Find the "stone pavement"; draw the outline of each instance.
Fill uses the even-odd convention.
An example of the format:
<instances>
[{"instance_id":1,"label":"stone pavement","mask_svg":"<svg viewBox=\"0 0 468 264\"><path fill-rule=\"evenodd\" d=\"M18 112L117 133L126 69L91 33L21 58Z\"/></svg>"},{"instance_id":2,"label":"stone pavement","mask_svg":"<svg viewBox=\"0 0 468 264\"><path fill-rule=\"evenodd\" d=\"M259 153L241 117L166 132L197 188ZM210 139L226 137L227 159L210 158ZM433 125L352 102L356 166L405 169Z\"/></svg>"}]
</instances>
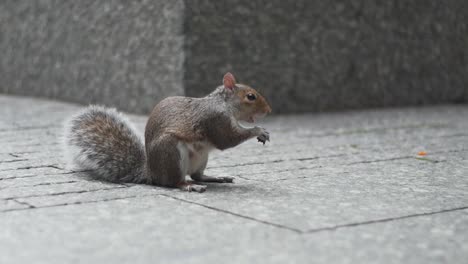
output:
<instances>
[{"instance_id":1,"label":"stone pavement","mask_svg":"<svg viewBox=\"0 0 468 264\"><path fill-rule=\"evenodd\" d=\"M0 96L0 263L466 263L468 255L468 106L463 105L282 116L266 119L262 125L270 130L272 141L263 146L253 139L232 150L212 153L207 174L236 177L235 184L210 184L206 193L186 193L176 190L142 185L114 184L90 180L81 173L67 170L62 157L60 138L63 120L81 107L74 105L29 98ZM131 116L142 132L146 117ZM420 151L428 152L426 156L417 156Z\"/></svg>"}]
</instances>

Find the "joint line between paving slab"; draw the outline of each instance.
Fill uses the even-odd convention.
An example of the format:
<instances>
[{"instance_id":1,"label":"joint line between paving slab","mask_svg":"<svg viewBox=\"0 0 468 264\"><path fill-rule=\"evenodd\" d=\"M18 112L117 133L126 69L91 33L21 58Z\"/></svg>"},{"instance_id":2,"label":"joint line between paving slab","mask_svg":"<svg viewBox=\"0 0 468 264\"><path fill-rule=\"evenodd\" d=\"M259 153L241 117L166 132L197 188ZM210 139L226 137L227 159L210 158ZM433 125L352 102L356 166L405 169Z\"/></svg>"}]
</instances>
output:
<instances>
[{"instance_id":1,"label":"joint line between paving slab","mask_svg":"<svg viewBox=\"0 0 468 264\"><path fill-rule=\"evenodd\" d=\"M468 135L468 134L464 133L459 133L455 134L452 134L439 136L439 137L446 138L461 137L467 137Z\"/></svg>"},{"instance_id":2,"label":"joint line between paving slab","mask_svg":"<svg viewBox=\"0 0 468 264\"><path fill-rule=\"evenodd\" d=\"M303 233L301 230L279 224L273 223L248 216L236 213L222 209L207 205L187 200L165 194L159 194L162 196L168 197L176 200L196 205L212 210L223 213L229 214L238 217L254 221L260 223L283 229L295 232L300 234Z\"/></svg>"},{"instance_id":3,"label":"joint line between paving slab","mask_svg":"<svg viewBox=\"0 0 468 264\"><path fill-rule=\"evenodd\" d=\"M155 196L158 194L153 194L151 195L140 195L142 196L135 195L123 197L108 198L106 199L87 201L80 201L69 203L56 204L43 206L38 206L36 207L32 205L30 205L31 207L25 208L5 209L7 210L0 211L0 213L7 212L17 211L21 211L35 209L49 208L65 206L74 205L87 204L103 202L113 201L117 200L128 199L147 196ZM23 203L28 206L28 203L20 202L15 200L15 202L22 203Z\"/></svg>"},{"instance_id":4,"label":"joint line between paving slab","mask_svg":"<svg viewBox=\"0 0 468 264\"><path fill-rule=\"evenodd\" d=\"M101 191L117 189L126 188L128 188L128 186L115 186L117 187L104 188L88 190L71 191L65 192L53 193L43 194L31 195L12 197L7 197L2 199L5 200L11 200L25 198L43 197L52 196L56 196L70 194L77 194L84 193Z\"/></svg>"},{"instance_id":5,"label":"joint line between paving slab","mask_svg":"<svg viewBox=\"0 0 468 264\"><path fill-rule=\"evenodd\" d=\"M6 160L0 161L0 165L2 163L12 163L24 161L28 161L28 159L15 159L13 160Z\"/></svg>"},{"instance_id":6,"label":"joint line between paving slab","mask_svg":"<svg viewBox=\"0 0 468 264\"><path fill-rule=\"evenodd\" d=\"M345 164L343 165L353 165L360 164L375 163L380 162L395 161L397 160L410 159L414 157L410 156L402 156L400 157L389 158L383 159L367 160L363 161L353 162Z\"/></svg>"},{"instance_id":7,"label":"joint line between paving slab","mask_svg":"<svg viewBox=\"0 0 468 264\"><path fill-rule=\"evenodd\" d=\"M23 167L8 169L4 170L0 170L0 172L12 171L23 170L27 170L41 168L52 168L56 169L61 170L63 171L64 169L57 166L57 164L48 164L50 165L46 165L28 166Z\"/></svg>"},{"instance_id":8,"label":"joint line between paving slab","mask_svg":"<svg viewBox=\"0 0 468 264\"><path fill-rule=\"evenodd\" d=\"M437 136L434 138L439 138L454 137L464 137L468 136L468 134L462 134L458 133L458 134L449 135L445 135ZM279 143L281 144L276 144L275 147L280 148L286 145L288 146L292 145L289 143ZM330 148L336 148L342 146L349 146L349 144L340 144L338 145L334 145L328 147ZM297 142L297 141L292 144L307 144L307 141L302 141ZM247 149L252 149L257 147L248 147L246 146ZM433 138L435 137L431 137Z\"/></svg>"},{"instance_id":9,"label":"joint line between paving slab","mask_svg":"<svg viewBox=\"0 0 468 264\"><path fill-rule=\"evenodd\" d=\"M31 187L31 188L39 186L47 186L60 185L73 183L82 182L87 182L83 180L82 181L72 180L68 180L70 181L65 181L49 182L45 182L36 184L28 185L17 185L0 188L0 190L6 189L25 188Z\"/></svg>"},{"instance_id":10,"label":"joint line between paving slab","mask_svg":"<svg viewBox=\"0 0 468 264\"><path fill-rule=\"evenodd\" d=\"M445 161L431 159L423 157L409 156L400 156L402 157L397 157L384 159L380 159L363 161L354 162L343 164L336 164L340 167L352 165L363 164L383 162L410 159L414 159L418 161L428 162L432 163L436 163L445 162ZM266 172L249 173L249 175L258 175L275 173L286 172L284 171L294 172L302 170L311 170L324 167L320 165L321 166L304 167L294 168L296 169L277 170ZM435 154L438 153L461 152L466 150L464 148L460 150L430 152ZM245 180L256 181L260 180L250 179L239 174L234 174L234 176L241 178ZM286 178L282 179L274 180L276 181L293 179L291 178ZM308 178L306 177L298 177L301 178ZM298 179L296 176L294 179Z\"/></svg>"},{"instance_id":11,"label":"joint line between paving slab","mask_svg":"<svg viewBox=\"0 0 468 264\"><path fill-rule=\"evenodd\" d=\"M23 209L31 209L36 208L36 207L26 202L15 200L17 199L9 199L19 204L27 206L27 208L20 208Z\"/></svg>"},{"instance_id":12,"label":"joint line between paving slab","mask_svg":"<svg viewBox=\"0 0 468 264\"><path fill-rule=\"evenodd\" d=\"M79 173L87 172L90 170L84 170L80 171L74 171L56 172L52 173L36 174L30 174L18 176L14 176L8 177L0 178L0 182L2 180L9 180L18 179L35 177L42 176L48 176L59 175L63 175Z\"/></svg>"},{"instance_id":13,"label":"joint line between paving slab","mask_svg":"<svg viewBox=\"0 0 468 264\"><path fill-rule=\"evenodd\" d=\"M236 164L224 165L214 166L210 166L206 169L222 168L241 167L241 166L258 165L263 164L278 163L292 161L305 161L321 159L325 159L329 158L340 157L348 155L356 154L356 152L352 153L346 154L337 154L321 156L308 157L304 158L284 159L277 159L269 161L261 162L251 162Z\"/></svg>"},{"instance_id":14,"label":"joint line between paving slab","mask_svg":"<svg viewBox=\"0 0 468 264\"><path fill-rule=\"evenodd\" d=\"M319 228L315 229L311 229L305 232L305 233L309 234L312 233L316 233L326 231L333 231L344 228L352 227L369 225L374 224L390 222L407 219L412 218L427 216L451 212L464 210L468 209L468 206L463 206L465 207L460 207L431 212L421 213L415 214L396 217L387 218L360 222L350 223L348 224L338 225L331 227Z\"/></svg>"},{"instance_id":15,"label":"joint line between paving slab","mask_svg":"<svg viewBox=\"0 0 468 264\"><path fill-rule=\"evenodd\" d=\"M22 126L17 126L9 128L0 128L0 132L14 132L32 130L38 130L56 128L60 128L60 126L48 125L46 126L26 126L20 127Z\"/></svg>"},{"instance_id":16,"label":"joint line between paving slab","mask_svg":"<svg viewBox=\"0 0 468 264\"><path fill-rule=\"evenodd\" d=\"M308 134L296 136L299 138L304 138L309 137L317 138L337 136L342 136L360 134L369 134L394 130L412 129L429 128L449 128L454 127L448 123L420 123L422 124L406 125L391 127L379 127L364 129L355 129L336 132L331 131L319 134Z\"/></svg>"},{"instance_id":17,"label":"joint line between paving slab","mask_svg":"<svg viewBox=\"0 0 468 264\"><path fill-rule=\"evenodd\" d=\"M141 197L160 196L164 196L166 195L158 194L146 194L144 195L133 195L121 197L108 198L104 199L97 200L83 201L79 201L67 203L56 204L41 206L35 206L31 205L28 203L19 201L15 199L6 199L8 200L12 200L18 203L29 206L28 208L20 208L8 209L1 211L0 212L0 213L5 212L19 211L23 211L31 209L38 209L49 208L65 206L74 205L89 204L93 203L106 202L118 200L137 198ZM112 189L110 189L102 189L98 190L95 191L110 190Z\"/></svg>"},{"instance_id":18,"label":"joint line between paving slab","mask_svg":"<svg viewBox=\"0 0 468 264\"><path fill-rule=\"evenodd\" d=\"M338 164L335 166L347 166L352 165L373 163L393 161L399 160L412 159L425 162L435 163L446 162L442 160L429 159L425 157L411 156L399 156L401 157L396 157L383 159L369 160L360 161L343 164ZM310 167L302 167L294 169L280 170L276 170L268 172L249 173L249 175L254 175L271 174L272 172L277 173L287 171L310 170L323 167L324 166L314 166ZM463 148L461 149L451 150L447 150L435 151L429 153L431 154L452 153L463 152L468 150L467 148ZM226 166L222 166L208 167L208 169L226 167L233 167L249 165L258 164L264 164L270 162L266 162L262 163L254 163L246 164L248 163ZM317 157L317 159L322 158L327 158L335 156L337 157L342 155L340 154L338 155L334 155ZM246 180L254 180L244 177L240 177L243 175L237 174L233 175ZM302 161L305 159L294 159ZM281 162L276 160L273 162ZM290 160L282 160L285 161L292 161Z\"/></svg>"},{"instance_id":19,"label":"joint line between paving slab","mask_svg":"<svg viewBox=\"0 0 468 264\"><path fill-rule=\"evenodd\" d=\"M425 157L411 156L401 156L399 157L390 158L384 159L380 159L363 161L353 162L345 164L343 165L349 165L362 164L371 163L382 162L399 160L408 159L416 159L416 160L434 163L444 162L443 161L437 160L429 159ZM435 154L452 153L463 152L468 150L468 149L464 148L460 148L462 149L448 150L443 150L430 152L429 154Z\"/></svg>"}]
</instances>

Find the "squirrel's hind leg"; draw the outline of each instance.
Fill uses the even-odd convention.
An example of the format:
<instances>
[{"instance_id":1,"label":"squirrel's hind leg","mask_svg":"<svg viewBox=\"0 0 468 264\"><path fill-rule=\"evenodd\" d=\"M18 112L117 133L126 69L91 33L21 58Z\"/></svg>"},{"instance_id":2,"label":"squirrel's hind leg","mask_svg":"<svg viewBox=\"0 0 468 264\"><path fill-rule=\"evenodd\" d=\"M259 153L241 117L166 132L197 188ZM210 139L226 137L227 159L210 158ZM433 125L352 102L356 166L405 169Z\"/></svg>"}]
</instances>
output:
<instances>
[{"instance_id":1,"label":"squirrel's hind leg","mask_svg":"<svg viewBox=\"0 0 468 264\"><path fill-rule=\"evenodd\" d=\"M195 183L186 182L185 177L185 175L187 175L191 169L191 164L190 151L186 143L182 142L178 142L177 145L177 149L179 153L179 158L180 170L183 176L181 181L177 184L177 187L183 191L193 192L197 192L201 193L206 191L207 186L194 184Z\"/></svg>"},{"instance_id":2,"label":"squirrel's hind leg","mask_svg":"<svg viewBox=\"0 0 468 264\"><path fill-rule=\"evenodd\" d=\"M180 144L179 140L174 137L168 135L160 138L150 143L150 147L147 153L149 177L150 177L150 183L155 185L178 188L184 191L204 192L206 190L206 186L202 185L197 185L190 183L186 183L185 176L187 173L189 160L188 157L188 151L184 144Z\"/></svg>"},{"instance_id":3,"label":"squirrel's hind leg","mask_svg":"<svg viewBox=\"0 0 468 264\"><path fill-rule=\"evenodd\" d=\"M185 175L187 174L186 167L186 158L183 149L180 147L178 139L169 135L165 135L149 143L150 145L147 152L147 163L149 180L150 184L167 187L180 188L179 184L185 183Z\"/></svg>"}]
</instances>

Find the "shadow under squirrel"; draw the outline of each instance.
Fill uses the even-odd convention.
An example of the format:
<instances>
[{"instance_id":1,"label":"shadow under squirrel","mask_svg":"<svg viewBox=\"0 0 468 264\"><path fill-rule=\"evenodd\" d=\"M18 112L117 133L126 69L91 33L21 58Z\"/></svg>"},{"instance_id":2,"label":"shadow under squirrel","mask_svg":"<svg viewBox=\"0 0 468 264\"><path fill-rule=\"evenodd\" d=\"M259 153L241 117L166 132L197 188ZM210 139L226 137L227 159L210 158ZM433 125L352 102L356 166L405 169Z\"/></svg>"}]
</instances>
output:
<instances>
[{"instance_id":1,"label":"shadow under squirrel","mask_svg":"<svg viewBox=\"0 0 468 264\"><path fill-rule=\"evenodd\" d=\"M72 118L65 126L65 147L70 161L79 168L86 170L95 178L113 182L121 182L142 183L168 187L176 187L186 191L205 192L206 186L185 181L185 176L189 175L195 182L233 182L233 177L213 177L204 175L209 152L214 149L223 150L234 147L251 138L255 137L264 144L269 140L269 133L262 127L244 128L237 121L255 122L256 118L262 117L271 112L270 107L263 96L247 85L237 84L232 73L226 73L222 84L206 97L196 98L177 96L166 98L154 107L146 124L144 145L127 119L115 110L98 106L90 106Z\"/></svg>"}]
</instances>

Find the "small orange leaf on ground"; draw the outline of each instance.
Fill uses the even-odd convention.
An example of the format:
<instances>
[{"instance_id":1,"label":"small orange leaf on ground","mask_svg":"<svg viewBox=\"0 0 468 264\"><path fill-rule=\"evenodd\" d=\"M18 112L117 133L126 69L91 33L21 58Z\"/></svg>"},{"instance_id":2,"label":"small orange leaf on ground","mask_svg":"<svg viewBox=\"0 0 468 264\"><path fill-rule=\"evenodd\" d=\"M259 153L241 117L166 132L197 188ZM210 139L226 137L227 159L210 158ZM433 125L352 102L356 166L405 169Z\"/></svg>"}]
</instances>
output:
<instances>
[{"instance_id":1,"label":"small orange leaf on ground","mask_svg":"<svg viewBox=\"0 0 468 264\"><path fill-rule=\"evenodd\" d=\"M419 153L418 151L418 156L426 156L427 154L428 153L424 151L420 151Z\"/></svg>"}]
</instances>

